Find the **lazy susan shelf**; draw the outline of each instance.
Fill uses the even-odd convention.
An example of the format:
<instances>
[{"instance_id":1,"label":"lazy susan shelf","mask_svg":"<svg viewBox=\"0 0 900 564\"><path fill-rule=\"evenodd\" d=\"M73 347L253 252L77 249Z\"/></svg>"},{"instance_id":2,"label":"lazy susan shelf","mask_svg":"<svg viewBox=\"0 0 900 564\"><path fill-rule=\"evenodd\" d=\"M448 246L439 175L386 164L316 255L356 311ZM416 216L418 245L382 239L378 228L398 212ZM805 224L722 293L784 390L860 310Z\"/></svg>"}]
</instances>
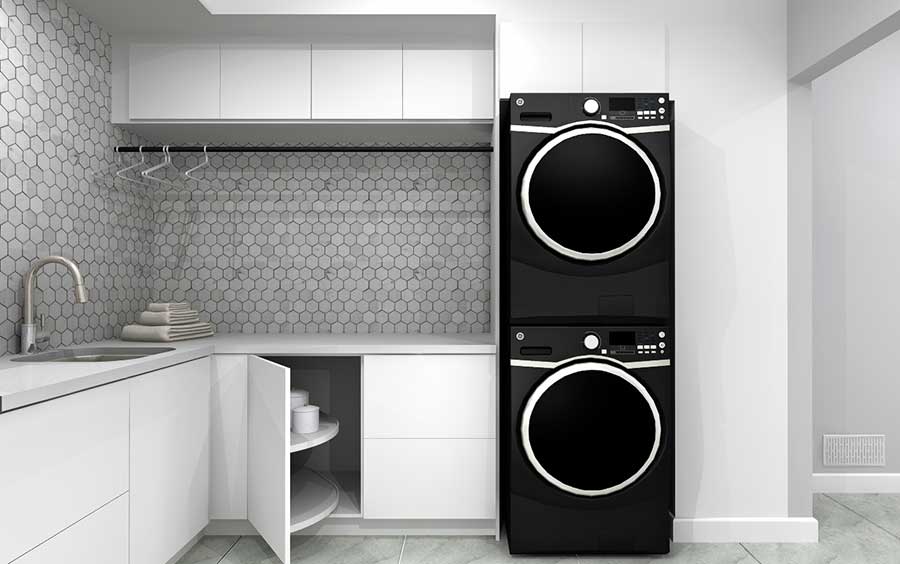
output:
<instances>
[{"instance_id":1,"label":"lazy susan shelf","mask_svg":"<svg viewBox=\"0 0 900 564\"><path fill-rule=\"evenodd\" d=\"M305 434L291 433L290 448L291 453L309 449L324 443L335 437L339 431L339 424L338 420L332 417L322 414L320 418L319 430L314 433Z\"/></svg>"},{"instance_id":2,"label":"lazy susan shelf","mask_svg":"<svg viewBox=\"0 0 900 564\"><path fill-rule=\"evenodd\" d=\"M290 534L311 526L326 518L337 508L340 497L338 487L318 473L307 469L302 469L291 476L290 525Z\"/></svg>"}]
</instances>

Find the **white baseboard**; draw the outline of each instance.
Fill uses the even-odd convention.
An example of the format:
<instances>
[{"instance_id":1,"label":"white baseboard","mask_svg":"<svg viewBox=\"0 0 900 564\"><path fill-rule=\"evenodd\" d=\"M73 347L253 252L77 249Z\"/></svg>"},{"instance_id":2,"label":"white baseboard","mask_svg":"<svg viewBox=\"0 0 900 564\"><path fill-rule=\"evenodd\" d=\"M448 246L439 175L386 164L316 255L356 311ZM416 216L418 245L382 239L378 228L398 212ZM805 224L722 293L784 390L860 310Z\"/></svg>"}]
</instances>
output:
<instances>
[{"instance_id":1,"label":"white baseboard","mask_svg":"<svg viewBox=\"0 0 900 564\"><path fill-rule=\"evenodd\" d=\"M815 518L790 518L675 518L673 526L673 541L680 543L734 543L738 542L755 543L813 543L818 541L818 523Z\"/></svg>"},{"instance_id":2,"label":"white baseboard","mask_svg":"<svg viewBox=\"0 0 900 564\"><path fill-rule=\"evenodd\" d=\"M397 536L401 535L466 536L496 536L496 520L364 520L360 518L330 518L299 532L294 535L349 536ZM208 535L259 535L254 527L246 520L211 520L204 532Z\"/></svg>"},{"instance_id":3,"label":"white baseboard","mask_svg":"<svg viewBox=\"0 0 900 564\"><path fill-rule=\"evenodd\" d=\"M812 489L814 493L900 493L900 474L894 473L813 473L812 478Z\"/></svg>"}]
</instances>

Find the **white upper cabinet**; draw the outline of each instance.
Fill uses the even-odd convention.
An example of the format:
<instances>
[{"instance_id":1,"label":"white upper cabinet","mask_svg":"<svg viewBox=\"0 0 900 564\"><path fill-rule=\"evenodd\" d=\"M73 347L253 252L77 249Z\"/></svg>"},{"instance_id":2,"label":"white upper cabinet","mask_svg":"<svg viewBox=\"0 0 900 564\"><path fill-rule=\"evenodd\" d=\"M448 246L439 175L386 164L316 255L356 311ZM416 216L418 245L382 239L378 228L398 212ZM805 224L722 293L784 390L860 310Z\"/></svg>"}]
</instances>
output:
<instances>
[{"instance_id":1,"label":"white upper cabinet","mask_svg":"<svg viewBox=\"0 0 900 564\"><path fill-rule=\"evenodd\" d=\"M582 27L580 23L529 23L507 22L501 24L499 32L499 63L500 97L508 97L511 92L580 92L582 88Z\"/></svg>"},{"instance_id":2,"label":"white upper cabinet","mask_svg":"<svg viewBox=\"0 0 900 564\"><path fill-rule=\"evenodd\" d=\"M266 45L222 44L221 49L221 119L310 119L310 45Z\"/></svg>"},{"instance_id":3,"label":"white upper cabinet","mask_svg":"<svg viewBox=\"0 0 900 564\"><path fill-rule=\"evenodd\" d=\"M312 49L312 119L402 119L403 93L403 60L401 48L361 49L321 48L314 45Z\"/></svg>"},{"instance_id":4,"label":"white upper cabinet","mask_svg":"<svg viewBox=\"0 0 900 564\"><path fill-rule=\"evenodd\" d=\"M583 28L583 92L667 92L666 66L667 52L666 30L663 24L584 23Z\"/></svg>"},{"instance_id":5,"label":"white upper cabinet","mask_svg":"<svg viewBox=\"0 0 900 564\"><path fill-rule=\"evenodd\" d=\"M490 50L444 50L403 48L403 119L492 119L494 112L494 88L493 81L494 53Z\"/></svg>"},{"instance_id":6,"label":"white upper cabinet","mask_svg":"<svg viewBox=\"0 0 900 564\"><path fill-rule=\"evenodd\" d=\"M131 44L129 52L129 118L135 119L219 119L220 53L218 44L203 45L161 44Z\"/></svg>"}]
</instances>

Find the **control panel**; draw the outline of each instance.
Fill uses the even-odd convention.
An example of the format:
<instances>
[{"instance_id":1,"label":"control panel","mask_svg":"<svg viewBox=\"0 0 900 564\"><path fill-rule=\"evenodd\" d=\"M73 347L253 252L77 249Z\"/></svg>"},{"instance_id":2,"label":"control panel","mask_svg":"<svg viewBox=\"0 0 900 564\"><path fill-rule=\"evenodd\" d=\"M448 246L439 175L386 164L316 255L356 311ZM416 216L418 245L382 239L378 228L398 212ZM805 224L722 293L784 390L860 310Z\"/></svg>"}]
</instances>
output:
<instances>
[{"instance_id":1,"label":"control panel","mask_svg":"<svg viewBox=\"0 0 900 564\"><path fill-rule=\"evenodd\" d=\"M524 93L511 95L511 125L559 126L586 120L605 121L623 127L662 125L671 123L672 101L667 93L594 93L572 94Z\"/></svg>"},{"instance_id":2,"label":"control panel","mask_svg":"<svg viewBox=\"0 0 900 564\"><path fill-rule=\"evenodd\" d=\"M671 357L671 344L670 328L655 326L653 327L521 327L513 331L511 351L513 358L541 360L557 360L590 354L596 354L624 360L635 360Z\"/></svg>"}]
</instances>

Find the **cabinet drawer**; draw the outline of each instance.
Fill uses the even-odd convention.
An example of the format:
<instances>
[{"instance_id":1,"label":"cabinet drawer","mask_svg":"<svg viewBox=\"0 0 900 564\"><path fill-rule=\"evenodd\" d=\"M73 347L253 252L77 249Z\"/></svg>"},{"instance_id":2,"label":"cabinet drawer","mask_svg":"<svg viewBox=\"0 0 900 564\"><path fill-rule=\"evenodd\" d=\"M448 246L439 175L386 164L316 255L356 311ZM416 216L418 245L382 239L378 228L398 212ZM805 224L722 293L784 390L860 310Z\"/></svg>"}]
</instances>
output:
<instances>
[{"instance_id":1,"label":"cabinet drawer","mask_svg":"<svg viewBox=\"0 0 900 564\"><path fill-rule=\"evenodd\" d=\"M364 357L363 374L364 438L495 438L495 416L496 394L494 357L490 355L370 355Z\"/></svg>"},{"instance_id":2,"label":"cabinet drawer","mask_svg":"<svg viewBox=\"0 0 900 564\"><path fill-rule=\"evenodd\" d=\"M496 510L495 488L496 448L494 439L367 439L364 443L363 504L364 519L494 519Z\"/></svg>"},{"instance_id":3,"label":"cabinet drawer","mask_svg":"<svg viewBox=\"0 0 900 564\"><path fill-rule=\"evenodd\" d=\"M128 538L128 495L124 494L21 557L15 564L127 564L129 555Z\"/></svg>"},{"instance_id":4,"label":"cabinet drawer","mask_svg":"<svg viewBox=\"0 0 900 564\"><path fill-rule=\"evenodd\" d=\"M127 491L129 476L129 383L123 382L93 389L0 415L0 443L3 447L3 460L0 469L0 562L9 562Z\"/></svg>"}]
</instances>

